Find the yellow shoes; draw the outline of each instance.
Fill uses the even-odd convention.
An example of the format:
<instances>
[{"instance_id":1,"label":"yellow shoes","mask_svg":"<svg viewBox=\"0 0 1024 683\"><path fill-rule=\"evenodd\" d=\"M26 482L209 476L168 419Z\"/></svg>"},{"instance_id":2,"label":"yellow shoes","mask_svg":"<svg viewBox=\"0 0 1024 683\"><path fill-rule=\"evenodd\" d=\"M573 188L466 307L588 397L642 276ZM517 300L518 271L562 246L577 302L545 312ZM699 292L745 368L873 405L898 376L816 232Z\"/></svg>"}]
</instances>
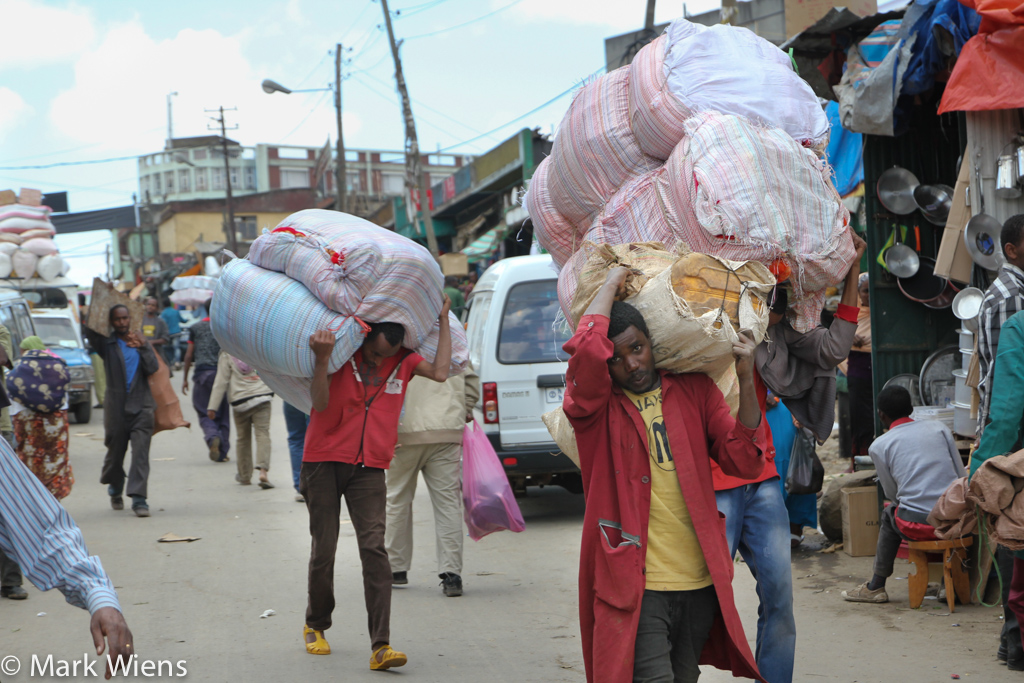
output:
<instances>
[{"instance_id":1,"label":"yellow shoes","mask_svg":"<svg viewBox=\"0 0 1024 683\"><path fill-rule=\"evenodd\" d=\"M407 662L407 656L403 653L393 650L389 645L385 645L375 650L370 660L370 666L371 670L386 670L391 668L404 666Z\"/></svg>"},{"instance_id":2,"label":"yellow shoes","mask_svg":"<svg viewBox=\"0 0 1024 683\"><path fill-rule=\"evenodd\" d=\"M306 649L309 654L320 655L329 655L331 651L330 647L323 635L323 631L314 630L304 625L303 633ZM310 634L314 634L314 640L311 642L307 639Z\"/></svg>"}]
</instances>

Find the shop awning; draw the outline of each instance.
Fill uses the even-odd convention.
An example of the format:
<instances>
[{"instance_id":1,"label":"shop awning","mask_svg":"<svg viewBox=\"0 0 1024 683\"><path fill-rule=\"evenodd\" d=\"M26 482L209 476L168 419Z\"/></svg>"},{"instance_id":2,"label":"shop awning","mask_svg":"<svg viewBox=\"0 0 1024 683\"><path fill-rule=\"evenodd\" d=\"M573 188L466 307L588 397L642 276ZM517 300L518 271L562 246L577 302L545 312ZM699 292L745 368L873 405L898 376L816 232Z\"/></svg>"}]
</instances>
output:
<instances>
[{"instance_id":1,"label":"shop awning","mask_svg":"<svg viewBox=\"0 0 1024 683\"><path fill-rule=\"evenodd\" d=\"M509 232L509 228L502 222L490 229L477 238L465 248L460 251L468 257L469 263L473 263L490 257L498 248Z\"/></svg>"}]
</instances>

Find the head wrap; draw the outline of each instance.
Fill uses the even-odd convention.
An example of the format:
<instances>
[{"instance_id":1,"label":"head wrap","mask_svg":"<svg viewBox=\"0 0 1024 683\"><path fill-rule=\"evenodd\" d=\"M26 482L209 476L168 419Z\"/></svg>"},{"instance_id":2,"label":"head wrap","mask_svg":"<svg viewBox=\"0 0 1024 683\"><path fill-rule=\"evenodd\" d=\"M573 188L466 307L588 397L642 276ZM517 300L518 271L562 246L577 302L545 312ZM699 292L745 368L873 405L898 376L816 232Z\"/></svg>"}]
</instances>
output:
<instances>
[{"instance_id":1,"label":"head wrap","mask_svg":"<svg viewBox=\"0 0 1024 683\"><path fill-rule=\"evenodd\" d=\"M40 337L36 336L28 336L21 342L20 347L23 350L35 350L44 351L47 347Z\"/></svg>"}]
</instances>

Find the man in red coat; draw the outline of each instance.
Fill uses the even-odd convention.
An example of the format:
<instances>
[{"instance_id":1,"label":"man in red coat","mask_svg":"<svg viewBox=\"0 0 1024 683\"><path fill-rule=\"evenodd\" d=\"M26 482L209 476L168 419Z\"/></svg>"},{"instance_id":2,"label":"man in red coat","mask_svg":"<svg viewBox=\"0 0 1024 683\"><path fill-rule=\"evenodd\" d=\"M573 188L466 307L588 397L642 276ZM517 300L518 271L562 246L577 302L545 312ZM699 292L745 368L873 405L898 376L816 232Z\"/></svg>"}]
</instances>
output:
<instances>
[{"instance_id":1,"label":"man in red coat","mask_svg":"<svg viewBox=\"0 0 1024 683\"><path fill-rule=\"evenodd\" d=\"M614 300L629 271L618 267L612 270L565 349L570 354L564 410L575 430L587 503L581 549L579 614L588 682L666 681L691 682L699 678L698 662L733 671L734 675L761 680L742 629L732 594L733 563L726 542L725 521L717 509L710 465L712 457L729 475L752 478L762 471L764 434L753 381L753 340L742 334L734 346L741 404L735 420L717 386L704 374L680 375L656 370L647 325L634 307Z\"/></svg>"}]
</instances>

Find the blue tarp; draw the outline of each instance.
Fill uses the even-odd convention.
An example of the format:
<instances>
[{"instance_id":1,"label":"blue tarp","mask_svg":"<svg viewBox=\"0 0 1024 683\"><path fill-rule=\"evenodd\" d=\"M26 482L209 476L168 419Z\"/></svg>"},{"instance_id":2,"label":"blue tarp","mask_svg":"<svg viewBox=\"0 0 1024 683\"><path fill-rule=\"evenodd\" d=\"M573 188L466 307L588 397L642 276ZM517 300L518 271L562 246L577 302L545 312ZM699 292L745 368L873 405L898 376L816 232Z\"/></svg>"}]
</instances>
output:
<instances>
[{"instance_id":1,"label":"blue tarp","mask_svg":"<svg viewBox=\"0 0 1024 683\"><path fill-rule=\"evenodd\" d=\"M958 56L965 42L979 31L980 17L974 10L962 5L956 0L918 0L908 10L901 28L901 39L917 34L904 78L901 95L918 95L931 89L935 83L935 76L945 70L951 57ZM952 54L946 54L943 50L952 50Z\"/></svg>"},{"instance_id":2,"label":"blue tarp","mask_svg":"<svg viewBox=\"0 0 1024 683\"><path fill-rule=\"evenodd\" d=\"M831 100L826 107L825 112L829 120L831 128L830 139L826 152L827 158L833 169L835 176L835 186L841 197L852 193L864 179L863 158L863 136L858 133L854 133L843 128L840 122L839 103Z\"/></svg>"}]
</instances>

